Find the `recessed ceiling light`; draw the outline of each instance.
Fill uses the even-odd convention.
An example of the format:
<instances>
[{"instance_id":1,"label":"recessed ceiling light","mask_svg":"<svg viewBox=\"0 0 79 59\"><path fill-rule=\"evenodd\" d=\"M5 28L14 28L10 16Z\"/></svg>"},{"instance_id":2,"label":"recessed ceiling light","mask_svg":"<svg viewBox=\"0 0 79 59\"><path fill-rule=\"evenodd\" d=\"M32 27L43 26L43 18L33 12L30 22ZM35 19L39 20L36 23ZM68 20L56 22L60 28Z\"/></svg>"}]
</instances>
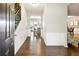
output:
<instances>
[{"instance_id":1,"label":"recessed ceiling light","mask_svg":"<svg viewBox=\"0 0 79 59\"><path fill-rule=\"evenodd\" d=\"M31 19L41 19L41 16L30 16Z\"/></svg>"},{"instance_id":2,"label":"recessed ceiling light","mask_svg":"<svg viewBox=\"0 0 79 59\"><path fill-rule=\"evenodd\" d=\"M31 3L32 6L38 6L40 4L36 3Z\"/></svg>"}]
</instances>

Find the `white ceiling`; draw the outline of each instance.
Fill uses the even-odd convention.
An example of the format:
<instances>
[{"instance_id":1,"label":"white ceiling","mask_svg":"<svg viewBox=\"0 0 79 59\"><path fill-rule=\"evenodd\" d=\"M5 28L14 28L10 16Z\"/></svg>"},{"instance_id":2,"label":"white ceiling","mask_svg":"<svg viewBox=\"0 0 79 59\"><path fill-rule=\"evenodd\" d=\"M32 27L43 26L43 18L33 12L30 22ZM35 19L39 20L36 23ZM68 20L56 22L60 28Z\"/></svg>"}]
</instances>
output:
<instances>
[{"instance_id":1,"label":"white ceiling","mask_svg":"<svg viewBox=\"0 0 79 59\"><path fill-rule=\"evenodd\" d=\"M37 15L38 13L38 15L43 13L44 4L40 4L42 3L38 4L38 6L31 6L33 5L29 3L25 3L22 5L24 5L28 14L33 14Z\"/></svg>"},{"instance_id":2,"label":"white ceiling","mask_svg":"<svg viewBox=\"0 0 79 59\"><path fill-rule=\"evenodd\" d=\"M25 6L27 13L28 14L34 15L38 15L43 14L44 6L47 4L43 3L44 4L41 3L40 2L38 6L32 6L32 4L28 3L23 3L24 7ZM67 10L69 16L79 16L79 3L67 3L68 7L67 8L68 12Z\"/></svg>"}]
</instances>

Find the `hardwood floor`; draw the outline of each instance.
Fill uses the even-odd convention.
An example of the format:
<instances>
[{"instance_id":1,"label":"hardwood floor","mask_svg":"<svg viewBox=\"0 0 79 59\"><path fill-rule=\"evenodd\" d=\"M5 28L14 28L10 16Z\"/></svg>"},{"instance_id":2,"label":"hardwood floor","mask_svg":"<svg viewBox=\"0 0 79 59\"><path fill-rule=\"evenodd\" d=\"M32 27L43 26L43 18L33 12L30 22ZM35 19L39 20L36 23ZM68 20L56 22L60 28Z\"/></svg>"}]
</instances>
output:
<instances>
[{"instance_id":1,"label":"hardwood floor","mask_svg":"<svg viewBox=\"0 0 79 59\"><path fill-rule=\"evenodd\" d=\"M49 46L45 48L48 50L46 51L48 56L79 56L79 49L76 49L72 48L74 49L70 48L66 48L61 46L62 47L56 46L53 47Z\"/></svg>"},{"instance_id":2,"label":"hardwood floor","mask_svg":"<svg viewBox=\"0 0 79 59\"><path fill-rule=\"evenodd\" d=\"M16 54L16 56L79 56L79 49L66 48L62 46L46 46L44 41L41 37L41 39L31 41L29 37L28 37L22 46L18 51Z\"/></svg>"}]
</instances>

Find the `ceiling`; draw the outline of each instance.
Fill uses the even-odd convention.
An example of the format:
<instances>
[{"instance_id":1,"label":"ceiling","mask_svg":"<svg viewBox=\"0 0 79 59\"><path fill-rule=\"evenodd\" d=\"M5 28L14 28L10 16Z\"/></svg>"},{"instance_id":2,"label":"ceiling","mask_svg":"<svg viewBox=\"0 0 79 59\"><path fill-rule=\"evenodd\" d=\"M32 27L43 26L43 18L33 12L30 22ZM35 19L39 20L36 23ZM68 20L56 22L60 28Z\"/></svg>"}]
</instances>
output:
<instances>
[{"instance_id":1,"label":"ceiling","mask_svg":"<svg viewBox=\"0 0 79 59\"><path fill-rule=\"evenodd\" d=\"M47 4L43 3L39 3L38 6L32 6L32 4L30 3L23 3L24 7L25 6L27 13L28 14L34 15L38 15L43 14L44 6ZM68 16L79 16L79 3L68 3L67 6L68 4L67 10Z\"/></svg>"},{"instance_id":2,"label":"ceiling","mask_svg":"<svg viewBox=\"0 0 79 59\"><path fill-rule=\"evenodd\" d=\"M41 4L41 3L36 6L32 6L32 4L28 3L24 3L24 5L28 14L38 15L43 13L44 4Z\"/></svg>"}]
</instances>

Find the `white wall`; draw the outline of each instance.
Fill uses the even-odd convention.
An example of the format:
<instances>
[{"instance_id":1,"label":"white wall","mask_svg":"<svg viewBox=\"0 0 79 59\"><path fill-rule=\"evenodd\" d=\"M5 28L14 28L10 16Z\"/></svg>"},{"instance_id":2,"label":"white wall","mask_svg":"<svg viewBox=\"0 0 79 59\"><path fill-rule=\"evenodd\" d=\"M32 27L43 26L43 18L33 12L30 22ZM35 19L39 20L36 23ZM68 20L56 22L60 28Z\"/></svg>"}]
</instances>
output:
<instances>
[{"instance_id":1,"label":"white wall","mask_svg":"<svg viewBox=\"0 0 79 59\"><path fill-rule=\"evenodd\" d=\"M27 35L27 15L24 5L21 4L21 20L15 32L15 36L16 34L15 39L15 55L18 50L22 45L26 39Z\"/></svg>"},{"instance_id":2,"label":"white wall","mask_svg":"<svg viewBox=\"0 0 79 59\"><path fill-rule=\"evenodd\" d=\"M47 4L45 7L43 15L43 37L45 40L46 45L48 46L52 45L53 46L66 46L67 48L67 26L66 22L67 18L67 5L65 4L57 4L59 3L55 4L56 3L52 4Z\"/></svg>"},{"instance_id":3,"label":"white wall","mask_svg":"<svg viewBox=\"0 0 79 59\"><path fill-rule=\"evenodd\" d=\"M79 28L74 28L74 34L79 34Z\"/></svg>"}]
</instances>

